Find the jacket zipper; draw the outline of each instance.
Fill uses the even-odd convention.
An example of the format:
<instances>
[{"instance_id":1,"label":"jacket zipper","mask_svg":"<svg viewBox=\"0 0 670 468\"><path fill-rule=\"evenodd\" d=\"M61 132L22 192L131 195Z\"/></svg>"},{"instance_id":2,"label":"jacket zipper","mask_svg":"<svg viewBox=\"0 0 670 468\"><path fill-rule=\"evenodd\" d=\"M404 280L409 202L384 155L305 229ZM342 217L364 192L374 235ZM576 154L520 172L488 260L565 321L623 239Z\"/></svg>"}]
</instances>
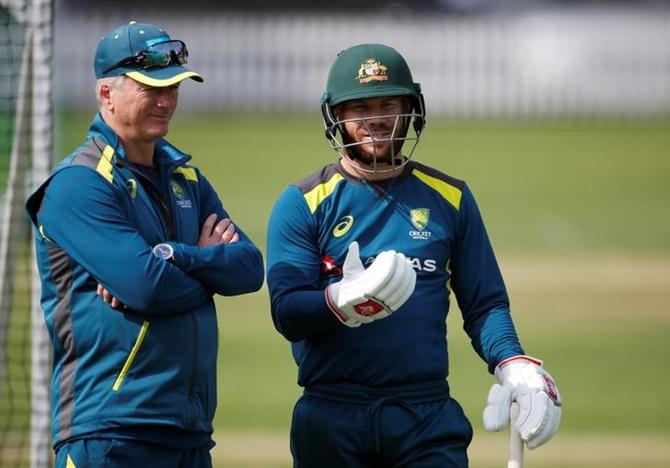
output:
<instances>
[{"instance_id":1,"label":"jacket zipper","mask_svg":"<svg viewBox=\"0 0 670 468\"><path fill-rule=\"evenodd\" d=\"M174 224L173 214L160 192L149 178L129 165L127 165L128 169L138 178L150 196L156 203L163 226L167 234L169 240L176 240L174 230ZM191 420L195 421L196 415L194 396L194 392L196 381L196 368L198 361L197 321L193 313L189 313L192 325L193 358L191 368L191 377L189 382L188 399ZM171 202L173 202L174 194L170 189Z\"/></svg>"},{"instance_id":2,"label":"jacket zipper","mask_svg":"<svg viewBox=\"0 0 670 468\"><path fill-rule=\"evenodd\" d=\"M175 235L173 218L171 209L164 199L160 192L149 178L139 171L128 164L122 164L130 170L132 174L138 178L140 182L147 192L150 198L155 202L154 206L158 209L159 219L161 220L162 226L167 237L165 240L176 240Z\"/></svg>"},{"instance_id":3,"label":"jacket zipper","mask_svg":"<svg viewBox=\"0 0 670 468\"><path fill-rule=\"evenodd\" d=\"M195 422L196 416L194 397L194 392L196 380L196 366L198 362L199 352L198 354L197 337L197 321L195 316L193 313L189 313L192 324L192 331L193 353L193 364L191 367L191 377L189 385L189 390L188 394L191 420Z\"/></svg>"},{"instance_id":4,"label":"jacket zipper","mask_svg":"<svg viewBox=\"0 0 670 468\"><path fill-rule=\"evenodd\" d=\"M197 369L197 365L199 361L198 346L197 320L194 313L190 313L189 316L192 326L192 333L193 356L191 368L191 375L189 380L188 401L191 421L195 421L196 417L196 412L194 398L194 392L196 383ZM168 177L168 191L172 207L176 206L174 192L171 188L170 184L172 180ZM176 223L175 219L171 217L171 229Z\"/></svg>"}]
</instances>

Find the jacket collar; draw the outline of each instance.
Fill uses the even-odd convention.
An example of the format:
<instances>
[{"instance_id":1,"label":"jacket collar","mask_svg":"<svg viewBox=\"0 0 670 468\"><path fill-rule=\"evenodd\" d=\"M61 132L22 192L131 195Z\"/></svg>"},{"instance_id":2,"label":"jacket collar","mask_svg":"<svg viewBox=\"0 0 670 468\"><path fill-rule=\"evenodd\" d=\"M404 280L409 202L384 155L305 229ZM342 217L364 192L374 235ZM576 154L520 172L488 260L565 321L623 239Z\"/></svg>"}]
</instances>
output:
<instances>
[{"instance_id":1,"label":"jacket collar","mask_svg":"<svg viewBox=\"0 0 670 468\"><path fill-rule=\"evenodd\" d=\"M99 112L93 119L89 128L88 135L89 138L100 138L114 149L115 157L120 158L126 162L126 153L122 146L119 138L114 131L103 119ZM191 159L191 155L184 153L172 145L164 139L160 139L156 141L155 150L155 161L157 165L173 168L183 165Z\"/></svg>"}]
</instances>

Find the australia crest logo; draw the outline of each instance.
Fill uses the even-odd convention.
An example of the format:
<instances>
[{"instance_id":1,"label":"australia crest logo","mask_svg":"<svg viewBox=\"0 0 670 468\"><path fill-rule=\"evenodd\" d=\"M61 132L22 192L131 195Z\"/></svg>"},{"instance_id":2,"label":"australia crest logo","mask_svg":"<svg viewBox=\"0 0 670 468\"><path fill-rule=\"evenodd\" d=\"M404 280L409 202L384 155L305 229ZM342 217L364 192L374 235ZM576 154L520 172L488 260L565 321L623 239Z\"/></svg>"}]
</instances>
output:
<instances>
[{"instance_id":1,"label":"australia crest logo","mask_svg":"<svg viewBox=\"0 0 670 468\"><path fill-rule=\"evenodd\" d=\"M184 193L183 189L177 182L173 181L172 180L171 185L172 189L175 196L178 200L183 200L184 198Z\"/></svg>"},{"instance_id":2,"label":"australia crest logo","mask_svg":"<svg viewBox=\"0 0 670 468\"><path fill-rule=\"evenodd\" d=\"M417 230L421 231L425 229L428 224L430 215L430 208L417 208L410 211L410 219L412 224Z\"/></svg>"},{"instance_id":3,"label":"australia crest logo","mask_svg":"<svg viewBox=\"0 0 670 468\"><path fill-rule=\"evenodd\" d=\"M430 208L417 208L410 211L410 221L415 229L408 232L409 236L414 239L421 240L430 240L432 233L428 230L426 228L429 222L430 214Z\"/></svg>"},{"instance_id":4,"label":"australia crest logo","mask_svg":"<svg viewBox=\"0 0 670 468\"><path fill-rule=\"evenodd\" d=\"M374 58L370 58L363 62L360 66L357 77L359 83L367 83L373 81L383 81L388 80L388 68L378 60Z\"/></svg>"},{"instance_id":5,"label":"australia crest logo","mask_svg":"<svg viewBox=\"0 0 670 468\"><path fill-rule=\"evenodd\" d=\"M177 205L181 208L192 208L192 204L191 200L185 198L185 194L184 190L176 181L172 181L171 184L172 190L174 194Z\"/></svg>"}]
</instances>

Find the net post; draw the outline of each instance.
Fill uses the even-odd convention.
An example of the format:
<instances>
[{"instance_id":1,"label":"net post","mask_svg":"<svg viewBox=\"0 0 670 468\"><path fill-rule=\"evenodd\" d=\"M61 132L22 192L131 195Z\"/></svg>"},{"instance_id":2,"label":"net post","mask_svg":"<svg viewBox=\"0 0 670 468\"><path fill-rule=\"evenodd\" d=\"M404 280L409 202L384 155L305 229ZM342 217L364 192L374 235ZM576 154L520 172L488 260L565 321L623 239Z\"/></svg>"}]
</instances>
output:
<instances>
[{"instance_id":1,"label":"net post","mask_svg":"<svg viewBox=\"0 0 670 468\"><path fill-rule=\"evenodd\" d=\"M54 119L52 101L53 14L53 2L49 0L31 0L31 12L32 86L32 146L33 150L31 187L38 187L48 176L52 164ZM31 301L32 343L31 348L31 441L30 468L46 468L52 466L50 430L50 348L49 339L40 305L41 290L34 247L31 249L32 263L31 282L32 286Z\"/></svg>"},{"instance_id":2,"label":"net post","mask_svg":"<svg viewBox=\"0 0 670 468\"><path fill-rule=\"evenodd\" d=\"M28 27L25 32L24 43L17 94L17 100L8 172L7 183L0 213L0 398L6 376L5 364L7 360L10 324L10 318L12 313L14 293L14 278L17 248L13 245L20 229L16 222L16 213L17 196L24 194L19 181L25 173L25 164L29 160L30 148L30 121L31 101L29 93L30 77L30 48L27 44L30 40L31 31Z\"/></svg>"}]
</instances>

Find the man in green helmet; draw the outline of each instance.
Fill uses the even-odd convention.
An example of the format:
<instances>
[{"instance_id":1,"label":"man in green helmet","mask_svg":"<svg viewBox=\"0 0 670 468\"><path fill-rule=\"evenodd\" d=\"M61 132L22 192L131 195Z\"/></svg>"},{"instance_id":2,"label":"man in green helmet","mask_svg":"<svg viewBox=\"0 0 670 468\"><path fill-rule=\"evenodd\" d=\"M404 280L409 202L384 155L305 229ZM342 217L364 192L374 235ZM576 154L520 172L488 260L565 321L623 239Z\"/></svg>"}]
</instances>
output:
<instances>
[{"instance_id":1,"label":"man in green helmet","mask_svg":"<svg viewBox=\"0 0 670 468\"><path fill-rule=\"evenodd\" d=\"M451 287L455 293L471 343L499 382L492 387L484 414L486 430L500 430L508 424L511 402L518 402L521 410L516 426L529 449L541 445L554 435L560 422L561 400L553 379L541 366L542 362L524 354L511 319L508 296L475 200L466 183L410 159L427 121L423 95L403 57L393 48L378 44L361 44L340 52L331 67L321 105L327 139L340 156L337 161L289 186L276 201L268 226L267 279L275 328L291 343L298 369L298 383L305 389L294 410L291 432L291 449L296 467L397 467L404 466L467 467L467 449L472 437L472 426L449 391L446 318Z\"/></svg>"}]
</instances>

